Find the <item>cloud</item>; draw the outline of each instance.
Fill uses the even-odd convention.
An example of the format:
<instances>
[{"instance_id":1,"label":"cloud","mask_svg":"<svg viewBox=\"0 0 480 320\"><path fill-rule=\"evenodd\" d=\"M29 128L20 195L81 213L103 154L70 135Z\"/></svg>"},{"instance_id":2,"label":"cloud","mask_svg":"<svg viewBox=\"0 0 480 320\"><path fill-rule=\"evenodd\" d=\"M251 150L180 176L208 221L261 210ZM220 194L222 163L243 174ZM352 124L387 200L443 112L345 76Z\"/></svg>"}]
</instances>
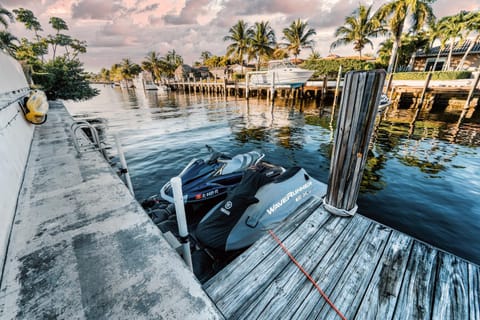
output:
<instances>
[{"instance_id":1,"label":"cloud","mask_svg":"<svg viewBox=\"0 0 480 320\"><path fill-rule=\"evenodd\" d=\"M44 29L43 36L53 32L48 23L50 16L58 16L64 19L69 26L69 35L88 42L87 54L80 56L88 71L97 71L102 67L109 67L127 56L139 64L148 51L154 50L163 55L174 48L189 65L200 58L200 52L207 50L216 55L224 55L228 43L222 40L232 26L241 18L251 25L257 21L269 21L277 36L277 41L282 42L282 30L296 19L306 20L310 26L316 30L317 34L314 38L316 45L315 49L323 56L328 55L330 43L334 41L333 33L336 28L344 23L345 17L358 7L358 0L214 0L0 0L2 6L10 10L20 7L29 8L38 17ZM457 0L453 7L450 0L437 0L432 6L437 17L454 14L462 10L473 10L480 7L480 0ZM26 30L19 22L10 24L9 29L18 37L33 38L33 32ZM348 45L335 49L335 53L342 55L355 55L352 46ZM362 0L366 5L374 3L374 10L388 0ZM308 56L310 50L302 50L301 56Z\"/></svg>"},{"instance_id":2,"label":"cloud","mask_svg":"<svg viewBox=\"0 0 480 320\"><path fill-rule=\"evenodd\" d=\"M109 20L111 19L125 9L118 0L111 1L99 0L82 0L72 5L72 19L88 19Z\"/></svg>"},{"instance_id":3,"label":"cloud","mask_svg":"<svg viewBox=\"0 0 480 320\"><path fill-rule=\"evenodd\" d=\"M179 25L196 24L198 21L198 17L208 13L207 8L206 8L209 4L210 0L187 0L184 7L183 7L178 15L172 14L168 14L163 17L164 21L168 24Z\"/></svg>"}]
</instances>

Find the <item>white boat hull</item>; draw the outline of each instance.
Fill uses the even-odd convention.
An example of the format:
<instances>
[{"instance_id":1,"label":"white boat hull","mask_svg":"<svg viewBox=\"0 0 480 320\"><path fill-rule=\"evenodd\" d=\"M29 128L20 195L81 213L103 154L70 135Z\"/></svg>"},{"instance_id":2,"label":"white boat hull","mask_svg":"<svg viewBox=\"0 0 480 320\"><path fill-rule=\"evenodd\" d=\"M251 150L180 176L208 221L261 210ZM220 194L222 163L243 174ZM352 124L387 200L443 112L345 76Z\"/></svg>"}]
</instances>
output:
<instances>
[{"instance_id":1,"label":"white boat hull","mask_svg":"<svg viewBox=\"0 0 480 320\"><path fill-rule=\"evenodd\" d=\"M269 67L268 71L260 72L253 72L250 74L249 83L251 85L269 85L273 84L276 86L282 86L299 87L305 84L309 79L313 75L314 71L300 68L290 63L283 61L276 61L274 60L269 62Z\"/></svg>"}]
</instances>

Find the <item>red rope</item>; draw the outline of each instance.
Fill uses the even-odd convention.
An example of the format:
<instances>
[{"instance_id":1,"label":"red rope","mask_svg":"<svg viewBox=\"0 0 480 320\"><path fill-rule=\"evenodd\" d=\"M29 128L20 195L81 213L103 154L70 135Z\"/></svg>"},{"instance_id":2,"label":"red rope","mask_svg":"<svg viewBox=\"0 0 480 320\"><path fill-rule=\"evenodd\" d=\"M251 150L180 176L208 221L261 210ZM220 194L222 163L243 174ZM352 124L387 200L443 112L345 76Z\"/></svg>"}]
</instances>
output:
<instances>
[{"instance_id":1,"label":"red rope","mask_svg":"<svg viewBox=\"0 0 480 320\"><path fill-rule=\"evenodd\" d=\"M293 256L288 250L282 242L275 234L272 230L269 230L269 233L272 237L288 256L292 261L299 269L308 279L311 282L321 295L332 308L342 319L343 320L347 320L343 314L338 309L330 300L328 297L319 286L316 282L311 276L300 264Z\"/></svg>"}]
</instances>

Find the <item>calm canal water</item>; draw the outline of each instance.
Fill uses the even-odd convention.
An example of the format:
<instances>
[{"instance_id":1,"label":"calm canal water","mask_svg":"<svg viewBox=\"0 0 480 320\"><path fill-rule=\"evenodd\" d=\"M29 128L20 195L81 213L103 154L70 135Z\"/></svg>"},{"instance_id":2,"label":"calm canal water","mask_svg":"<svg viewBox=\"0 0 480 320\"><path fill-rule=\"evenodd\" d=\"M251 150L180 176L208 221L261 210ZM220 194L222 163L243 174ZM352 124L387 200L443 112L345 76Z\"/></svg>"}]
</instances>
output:
<instances>
[{"instance_id":1,"label":"calm canal water","mask_svg":"<svg viewBox=\"0 0 480 320\"><path fill-rule=\"evenodd\" d=\"M184 94L180 91L161 96L156 93L99 86L101 94L91 100L78 103L66 102L67 108L77 119L101 119L105 122L107 139L113 144L113 134L118 134L124 149L138 201L158 193L160 187L183 168L193 157L207 157L206 144L232 155L254 149L263 151L268 161L288 167L294 165L303 167L318 180L327 184L334 125L329 107L319 109L308 103L302 106L280 99L273 108L263 100L251 99L248 103L243 99ZM457 127L458 114L434 113L420 116L421 120L411 124L413 112L409 110L390 110L382 118L375 132L358 202L359 213L480 265L480 121L477 113Z\"/></svg>"}]
</instances>

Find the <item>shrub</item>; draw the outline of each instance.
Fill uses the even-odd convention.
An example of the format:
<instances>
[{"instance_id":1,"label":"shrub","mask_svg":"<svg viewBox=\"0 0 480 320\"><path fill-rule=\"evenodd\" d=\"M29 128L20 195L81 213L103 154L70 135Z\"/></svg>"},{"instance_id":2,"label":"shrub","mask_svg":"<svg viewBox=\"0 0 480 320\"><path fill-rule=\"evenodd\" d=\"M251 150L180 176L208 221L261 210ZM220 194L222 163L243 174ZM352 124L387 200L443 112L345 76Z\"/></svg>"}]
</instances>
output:
<instances>
[{"instance_id":1,"label":"shrub","mask_svg":"<svg viewBox=\"0 0 480 320\"><path fill-rule=\"evenodd\" d=\"M235 80L241 80L245 79L245 75L243 74L237 73L234 73L232 76L234 81Z\"/></svg>"},{"instance_id":2,"label":"shrub","mask_svg":"<svg viewBox=\"0 0 480 320\"><path fill-rule=\"evenodd\" d=\"M339 58L340 59L319 59L307 60L300 66L306 69L314 70L313 78L318 78L324 75L327 75L327 77L333 78L337 76L338 72L340 66L342 66L342 73L354 70L372 70L381 67L375 63L363 61L364 60Z\"/></svg>"},{"instance_id":3,"label":"shrub","mask_svg":"<svg viewBox=\"0 0 480 320\"><path fill-rule=\"evenodd\" d=\"M100 93L97 89L91 87L87 80L87 76L82 67L82 63L77 59L67 59L64 57L58 57L42 65L40 71L32 74L33 81L41 87L41 89L45 91L49 100L61 99L78 101L79 100L86 100Z\"/></svg>"},{"instance_id":4,"label":"shrub","mask_svg":"<svg viewBox=\"0 0 480 320\"><path fill-rule=\"evenodd\" d=\"M432 73L432 77L431 80L450 80L463 79L467 79L471 78L472 73L469 71L437 71ZM427 78L428 72L402 72L400 73L394 73L393 78L395 80L424 80Z\"/></svg>"}]
</instances>

